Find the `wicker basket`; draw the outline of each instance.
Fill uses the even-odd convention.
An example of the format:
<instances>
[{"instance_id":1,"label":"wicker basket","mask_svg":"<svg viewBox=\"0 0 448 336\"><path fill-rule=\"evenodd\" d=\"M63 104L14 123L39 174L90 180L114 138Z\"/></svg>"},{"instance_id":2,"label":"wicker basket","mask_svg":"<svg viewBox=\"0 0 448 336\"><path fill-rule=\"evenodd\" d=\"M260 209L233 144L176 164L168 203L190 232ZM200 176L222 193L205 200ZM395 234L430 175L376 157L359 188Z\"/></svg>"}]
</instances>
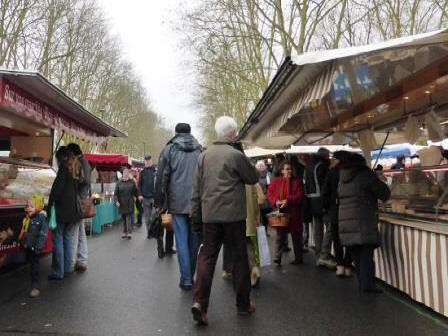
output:
<instances>
[{"instance_id":1,"label":"wicker basket","mask_svg":"<svg viewBox=\"0 0 448 336\"><path fill-rule=\"evenodd\" d=\"M172 219L172 215L166 211L166 212L161 214L161 220L162 224L166 229L171 231L173 230Z\"/></svg>"},{"instance_id":2,"label":"wicker basket","mask_svg":"<svg viewBox=\"0 0 448 336\"><path fill-rule=\"evenodd\" d=\"M268 222L271 227L288 227L289 222L289 218L288 214L282 213L278 212L280 211L275 211L268 214L267 213Z\"/></svg>"}]
</instances>

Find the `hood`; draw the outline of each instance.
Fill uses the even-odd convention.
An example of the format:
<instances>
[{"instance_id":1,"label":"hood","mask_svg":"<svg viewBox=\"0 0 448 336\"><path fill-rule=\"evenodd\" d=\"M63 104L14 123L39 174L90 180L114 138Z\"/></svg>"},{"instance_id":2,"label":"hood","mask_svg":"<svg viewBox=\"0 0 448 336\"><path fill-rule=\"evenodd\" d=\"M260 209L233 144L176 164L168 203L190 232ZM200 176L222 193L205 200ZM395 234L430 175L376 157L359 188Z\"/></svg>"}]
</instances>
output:
<instances>
[{"instance_id":1,"label":"hood","mask_svg":"<svg viewBox=\"0 0 448 336\"><path fill-rule=\"evenodd\" d=\"M361 173L365 171L370 170L365 164L359 163L352 163L354 164L349 164L345 166L340 167L339 171L340 177L340 181L343 183L350 183L354 179Z\"/></svg>"},{"instance_id":2,"label":"hood","mask_svg":"<svg viewBox=\"0 0 448 336\"><path fill-rule=\"evenodd\" d=\"M182 151L187 152L192 152L197 150L201 150L201 146L197 140L190 134L186 133L179 133L172 139L170 141L172 144Z\"/></svg>"},{"instance_id":3,"label":"hood","mask_svg":"<svg viewBox=\"0 0 448 336\"><path fill-rule=\"evenodd\" d=\"M311 165L315 166L318 162L322 162L329 165L329 160L324 159L324 158L319 155L315 154L314 153L311 157L310 161Z\"/></svg>"}]
</instances>

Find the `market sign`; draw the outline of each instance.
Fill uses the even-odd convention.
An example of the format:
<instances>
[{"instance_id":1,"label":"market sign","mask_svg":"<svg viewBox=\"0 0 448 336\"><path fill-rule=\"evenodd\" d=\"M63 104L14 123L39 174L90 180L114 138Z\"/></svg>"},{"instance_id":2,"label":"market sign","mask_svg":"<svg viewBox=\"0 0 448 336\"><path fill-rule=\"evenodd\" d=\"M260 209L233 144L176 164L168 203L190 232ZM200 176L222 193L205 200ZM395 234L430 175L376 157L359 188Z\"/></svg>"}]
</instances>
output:
<instances>
[{"instance_id":1,"label":"market sign","mask_svg":"<svg viewBox=\"0 0 448 336\"><path fill-rule=\"evenodd\" d=\"M87 129L76 121L65 116L47 104L33 96L24 90L11 83L5 79L0 79L0 108L5 108L10 110L17 115L33 121L49 128L65 132L79 139L88 141L97 144L106 144L106 138L91 130Z\"/></svg>"}]
</instances>

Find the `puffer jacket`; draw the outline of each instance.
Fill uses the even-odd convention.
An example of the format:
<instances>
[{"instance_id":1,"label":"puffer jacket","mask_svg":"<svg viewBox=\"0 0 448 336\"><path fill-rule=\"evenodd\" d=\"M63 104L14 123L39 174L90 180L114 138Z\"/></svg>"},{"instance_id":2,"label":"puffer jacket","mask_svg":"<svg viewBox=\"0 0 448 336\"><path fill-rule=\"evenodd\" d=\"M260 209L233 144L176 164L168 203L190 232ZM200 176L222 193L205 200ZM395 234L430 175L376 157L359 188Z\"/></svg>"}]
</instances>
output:
<instances>
[{"instance_id":1,"label":"puffer jacket","mask_svg":"<svg viewBox=\"0 0 448 336\"><path fill-rule=\"evenodd\" d=\"M254 185L258 182L258 175L256 170L247 157L240 151L234 148L231 143L222 140L218 140L199 156L197 166L193 180L192 208L191 215L194 223L225 223L245 221L247 216L245 184Z\"/></svg>"},{"instance_id":2,"label":"puffer jacket","mask_svg":"<svg viewBox=\"0 0 448 336\"><path fill-rule=\"evenodd\" d=\"M378 178L375 173L362 163L353 162L349 165L341 167L338 191L339 201L339 233L342 244L346 246L367 245L379 246L379 239L378 222L379 218L378 211L378 199L385 201L389 199L390 193L388 186Z\"/></svg>"},{"instance_id":3,"label":"puffer jacket","mask_svg":"<svg viewBox=\"0 0 448 336\"><path fill-rule=\"evenodd\" d=\"M29 228L28 229L23 238L22 243L23 247L29 249L33 249L35 253L39 254L45 246L47 240L48 230L48 225L46 213L43 211L30 218Z\"/></svg>"},{"instance_id":4,"label":"puffer jacket","mask_svg":"<svg viewBox=\"0 0 448 336\"><path fill-rule=\"evenodd\" d=\"M192 181L198 158L202 150L202 148L198 141L190 134L184 133L179 133L172 139L168 143L160 155L156 181L155 198L155 206L160 207L167 208L170 213L175 214L189 214L191 209Z\"/></svg>"},{"instance_id":5,"label":"puffer jacket","mask_svg":"<svg viewBox=\"0 0 448 336\"><path fill-rule=\"evenodd\" d=\"M136 184L134 180L128 179L127 181L121 180L116 184L115 193L115 198L119 203L119 210L122 215L127 215L131 214L134 210L135 202L134 198L138 197L138 192Z\"/></svg>"}]
</instances>

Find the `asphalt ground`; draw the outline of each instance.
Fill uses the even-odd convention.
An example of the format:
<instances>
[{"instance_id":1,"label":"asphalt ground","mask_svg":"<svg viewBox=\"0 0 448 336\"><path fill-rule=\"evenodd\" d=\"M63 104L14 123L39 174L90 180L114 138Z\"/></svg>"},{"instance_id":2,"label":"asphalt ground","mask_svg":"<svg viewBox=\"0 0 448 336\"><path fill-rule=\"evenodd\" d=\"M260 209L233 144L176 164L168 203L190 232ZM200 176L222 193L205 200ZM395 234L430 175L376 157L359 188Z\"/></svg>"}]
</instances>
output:
<instances>
[{"instance_id":1,"label":"asphalt ground","mask_svg":"<svg viewBox=\"0 0 448 336\"><path fill-rule=\"evenodd\" d=\"M5 335L432 335L448 335L448 320L431 312L395 291L385 286L385 294L359 296L355 279L340 279L332 272L314 266L312 253L305 254L305 264L301 266L288 265L288 256L281 268L273 266L262 269L262 278L259 289L253 290L252 297L257 306L257 312L251 316L240 316L236 314L235 299L231 283L221 278L221 261L217 264L209 311L209 327L198 327L193 323L190 311L192 293L179 290L179 274L176 256L157 259L155 240L147 240L144 228L137 230L130 241L120 239L121 231L117 225L96 236L89 238L89 264L88 271L57 282L47 282L51 258L42 258L41 268L43 281L41 295L38 299L28 299L29 274L27 266L0 276L0 334Z\"/></svg>"}]
</instances>

